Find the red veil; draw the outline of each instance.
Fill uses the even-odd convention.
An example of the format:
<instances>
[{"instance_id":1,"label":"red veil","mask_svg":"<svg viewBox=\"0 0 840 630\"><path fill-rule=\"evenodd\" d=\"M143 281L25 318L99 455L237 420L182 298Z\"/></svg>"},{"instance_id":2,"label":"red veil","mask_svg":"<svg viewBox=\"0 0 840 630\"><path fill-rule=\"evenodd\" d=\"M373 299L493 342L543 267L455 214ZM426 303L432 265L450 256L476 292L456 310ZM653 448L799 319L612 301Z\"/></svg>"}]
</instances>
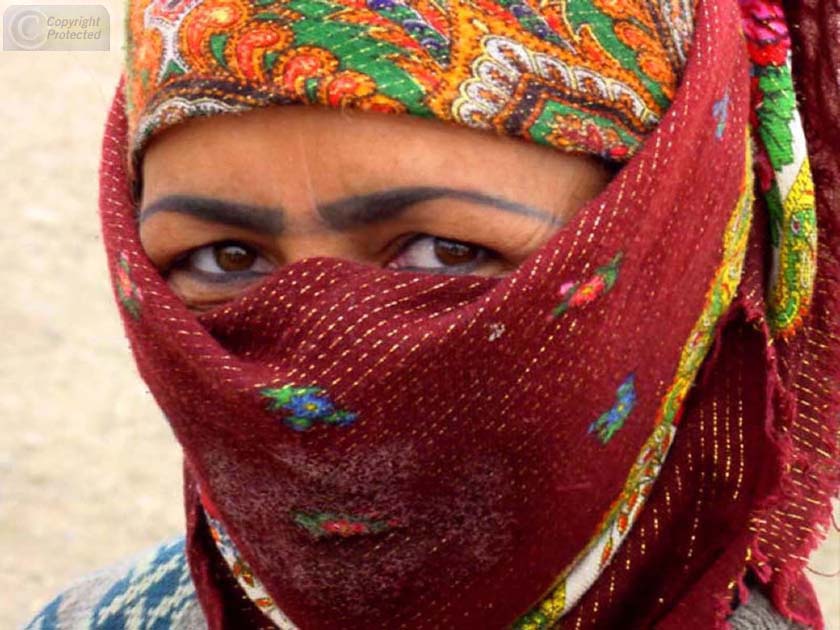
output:
<instances>
[{"instance_id":1,"label":"red veil","mask_svg":"<svg viewBox=\"0 0 840 630\"><path fill-rule=\"evenodd\" d=\"M783 215L818 240L815 277L807 249L793 260L795 316L781 328L770 309L779 271L789 269L770 242L772 216L762 188L761 148L753 152L750 125L756 97L737 4L729 0L700 0L691 56L674 102L658 126L605 190L507 278L447 277L383 269L317 256L282 267L226 305L196 317L171 291L142 250L126 172L127 135L122 81L113 102L103 143L100 202L102 227L115 293L137 365L184 449L189 562L199 598L211 628L268 627L263 605L290 626L311 629L396 628L609 627L722 628L749 570L767 586L777 608L794 619L821 626L812 591L802 571L838 484L838 192L837 84L830 60L815 66L829 4L812 0L797 8L794 67L812 71L800 90L817 192L816 215ZM243 591L242 575L264 585L266 601L256 601ZM220 527L239 555L232 565L219 550ZM806 200L792 211L807 212L808 182L791 192Z\"/></svg>"}]
</instances>

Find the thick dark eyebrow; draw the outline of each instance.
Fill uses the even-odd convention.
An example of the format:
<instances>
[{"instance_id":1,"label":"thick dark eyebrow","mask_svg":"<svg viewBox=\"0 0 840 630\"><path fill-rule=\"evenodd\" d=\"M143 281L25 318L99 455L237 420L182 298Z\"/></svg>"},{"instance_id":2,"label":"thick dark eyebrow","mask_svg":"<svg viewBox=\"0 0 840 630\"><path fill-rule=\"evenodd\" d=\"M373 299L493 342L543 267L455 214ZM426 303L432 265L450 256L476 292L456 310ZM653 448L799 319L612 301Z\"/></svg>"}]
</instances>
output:
<instances>
[{"instance_id":1,"label":"thick dark eyebrow","mask_svg":"<svg viewBox=\"0 0 840 630\"><path fill-rule=\"evenodd\" d=\"M413 205L423 202L445 198L469 202L533 218L552 224L561 224L562 220L548 212L523 204L480 192L442 187L402 187L348 197L317 206L317 213L332 230L341 231L394 219ZM229 225L275 236L280 235L285 230L285 218L282 208L260 206L208 197L180 194L171 194L158 199L143 208L138 219L140 223L159 212L172 212L189 215L204 220Z\"/></svg>"},{"instance_id":2,"label":"thick dark eyebrow","mask_svg":"<svg viewBox=\"0 0 840 630\"><path fill-rule=\"evenodd\" d=\"M203 220L225 224L275 236L283 233L285 221L282 209L248 204L208 197L180 194L171 194L158 199L143 208L137 221L141 223L156 213L164 211L189 215Z\"/></svg>"},{"instance_id":3,"label":"thick dark eyebrow","mask_svg":"<svg viewBox=\"0 0 840 630\"><path fill-rule=\"evenodd\" d=\"M480 192L442 187L421 187L395 188L346 198L317 206L318 213L331 228L338 230L342 230L395 218L413 205L423 202L445 198L461 201L466 201L533 218L554 224L560 224L561 220L548 212L523 204Z\"/></svg>"}]
</instances>

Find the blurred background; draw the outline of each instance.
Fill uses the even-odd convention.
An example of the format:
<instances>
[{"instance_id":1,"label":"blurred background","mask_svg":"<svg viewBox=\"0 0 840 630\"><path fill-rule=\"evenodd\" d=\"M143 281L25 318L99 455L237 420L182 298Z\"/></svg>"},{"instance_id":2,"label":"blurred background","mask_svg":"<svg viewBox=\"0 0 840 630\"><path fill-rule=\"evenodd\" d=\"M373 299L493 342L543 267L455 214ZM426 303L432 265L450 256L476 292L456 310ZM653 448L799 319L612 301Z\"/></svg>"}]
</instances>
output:
<instances>
[{"instance_id":1,"label":"blurred background","mask_svg":"<svg viewBox=\"0 0 840 630\"><path fill-rule=\"evenodd\" d=\"M0 365L0 628L19 627L70 581L182 532L180 455L164 419L135 369L111 293L97 215L97 168L105 116L118 80L123 52L124 8L122 2L102 2L110 15L110 51L0 51L0 122L0 201L6 221L0 239ZM828 630L840 630L840 579L811 574L826 616ZM840 535L833 529L823 546L811 557L812 570L826 575L840 571ZM12 3L0 0L3 13Z\"/></svg>"}]
</instances>

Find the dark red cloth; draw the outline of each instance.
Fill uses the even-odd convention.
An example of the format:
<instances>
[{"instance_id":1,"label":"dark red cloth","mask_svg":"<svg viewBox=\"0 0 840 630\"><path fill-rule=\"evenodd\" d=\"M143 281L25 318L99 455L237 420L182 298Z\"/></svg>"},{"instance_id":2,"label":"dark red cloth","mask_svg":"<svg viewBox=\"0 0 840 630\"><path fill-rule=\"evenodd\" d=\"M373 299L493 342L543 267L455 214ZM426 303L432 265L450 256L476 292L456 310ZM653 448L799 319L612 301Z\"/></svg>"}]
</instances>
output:
<instances>
[{"instance_id":1,"label":"dark red cloth","mask_svg":"<svg viewBox=\"0 0 840 630\"><path fill-rule=\"evenodd\" d=\"M136 305L121 312L137 365L184 449L189 558L196 588L211 628L252 628L263 621L230 577L209 535L197 488L283 611L304 630L371 628L506 628L537 604L593 537L651 432L721 259L726 228L742 190L750 104L748 66L735 2L702 0L691 57L675 102L643 147L603 192L507 278L443 277L381 269L322 256L284 266L224 306L196 317L176 297L142 251L125 171L126 128L122 82L115 96L103 143L100 202L103 236L118 301L132 295ZM788 341L771 342L764 316L769 247L764 206L756 201L744 272L736 298L718 323L714 346L684 403L675 442L640 517L610 564L562 622L564 628L721 628L748 567L767 583L781 611L819 627L821 622L802 572L802 555L816 542L814 527L828 516L828 495L837 489L838 359L837 165L823 120L817 87L807 83L805 109L810 139L826 130L825 144L815 143L821 239L818 279L811 312L803 330ZM359 414L347 427L321 423L297 432L267 407L261 389L291 384L323 387L337 407ZM394 526L374 535L312 538L290 516L299 510L386 514ZM585 282L620 253L622 262L614 286L584 305L552 318L567 282ZM592 423L615 405L617 388L632 374L636 400L623 425L606 444L591 434ZM819 29L816 4L803 8L803 31ZM802 36L797 60L805 64L817 53ZM729 93L723 134L716 104Z\"/></svg>"}]
</instances>

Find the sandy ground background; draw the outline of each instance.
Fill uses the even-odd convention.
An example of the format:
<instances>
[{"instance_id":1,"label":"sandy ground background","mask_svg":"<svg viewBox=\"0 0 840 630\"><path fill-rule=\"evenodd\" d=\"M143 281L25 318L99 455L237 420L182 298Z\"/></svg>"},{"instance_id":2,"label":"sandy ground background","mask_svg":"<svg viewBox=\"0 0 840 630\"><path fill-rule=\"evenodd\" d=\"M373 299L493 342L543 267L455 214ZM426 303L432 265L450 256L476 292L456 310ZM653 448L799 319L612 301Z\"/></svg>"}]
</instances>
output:
<instances>
[{"instance_id":1,"label":"sandy ground background","mask_svg":"<svg viewBox=\"0 0 840 630\"><path fill-rule=\"evenodd\" d=\"M96 211L98 157L105 114L117 82L122 57L123 11L121 2L105 2L111 16L111 52L0 52L0 202L6 222L0 234L0 420L0 629L17 627L71 580L183 531L180 495L180 457L168 427L135 370L110 292ZM831 630L840 630L840 580L813 576ZM812 557L810 566L824 574L840 570L840 535L834 532ZM0 12L10 4L0 0Z\"/></svg>"}]
</instances>

